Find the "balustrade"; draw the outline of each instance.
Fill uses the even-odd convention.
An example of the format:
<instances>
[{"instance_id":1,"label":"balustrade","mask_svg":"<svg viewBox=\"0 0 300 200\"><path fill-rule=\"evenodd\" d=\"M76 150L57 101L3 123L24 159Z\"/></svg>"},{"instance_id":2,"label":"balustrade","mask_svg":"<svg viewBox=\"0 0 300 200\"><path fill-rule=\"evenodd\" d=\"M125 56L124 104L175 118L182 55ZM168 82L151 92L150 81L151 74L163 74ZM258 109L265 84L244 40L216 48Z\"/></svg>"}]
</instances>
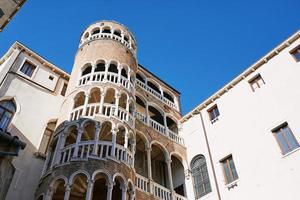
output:
<instances>
[{"instance_id":1,"label":"balustrade","mask_svg":"<svg viewBox=\"0 0 300 200\"><path fill-rule=\"evenodd\" d=\"M136 78L136 83L139 87L143 88L143 89L151 94L155 97L163 102L169 106L173 108L178 109L176 105L168 99L163 96L159 93L151 88L141 81L137 79Z\"/></svg>"},{"instance_id":2,"label":"balustrade","mask_svg":"<svg viewBox=\"0 0 300 200\"><path fill-rule=\"evenodd\" d=\"M132 127L134 124L134 119L132 115L124 109L120 107L119 106L118 111L119 112L115 113L116 107L114 104L103 104L103 107L102 112L101 114L100 107L100 103L93 103L87 105L85 113L83 113L84 107L85 106L81 106L77 108L76 108L71 112L71 116L70 119L73 120L77 120L81 117L93 117L96 115L102 114L103 115L107 117L111 117L113 116L122 121L126 123L130 126Z\"/></svg>"}]
</instances>

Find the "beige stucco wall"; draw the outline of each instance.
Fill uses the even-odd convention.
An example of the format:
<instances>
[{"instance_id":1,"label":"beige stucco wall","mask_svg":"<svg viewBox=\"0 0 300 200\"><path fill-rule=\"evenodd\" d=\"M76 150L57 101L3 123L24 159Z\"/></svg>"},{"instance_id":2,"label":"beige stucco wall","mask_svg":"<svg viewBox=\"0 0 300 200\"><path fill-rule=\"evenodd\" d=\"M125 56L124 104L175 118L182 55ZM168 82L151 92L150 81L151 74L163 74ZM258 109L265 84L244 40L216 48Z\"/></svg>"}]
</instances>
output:
<instances>
[{"instance_id":1,"label":"beige stucco wall","mask_svg":"<svg viewBox=\"0 0 300 200\"><path fill-rule=\"evenodd\" d=\"M35 189L37 188L38 183L42 170L44 159L35 155L39 147L44 131L49 120L57 118L60 109L61 103L64 97L59 94L62 87L63 79L59 79L57 74L45 67L39 60L35 59L24 51L15 59L15 53L12 53L8 60L1 65L0 69L10 69L0 89L0 100L13 98L17 105L17 111L8 129L11 134L17 136L27 144L26 148L20 151L19 156L14 158L12 162L16 170L7 195L6 199L10 200L15 199L22 199L26 200L34 198ZM37 66L36 70L31 78L24 75L19 70L26 58ZM48 76L51 74L55 77L53 81L49 82Z\"/></svg>"}]
</instances>

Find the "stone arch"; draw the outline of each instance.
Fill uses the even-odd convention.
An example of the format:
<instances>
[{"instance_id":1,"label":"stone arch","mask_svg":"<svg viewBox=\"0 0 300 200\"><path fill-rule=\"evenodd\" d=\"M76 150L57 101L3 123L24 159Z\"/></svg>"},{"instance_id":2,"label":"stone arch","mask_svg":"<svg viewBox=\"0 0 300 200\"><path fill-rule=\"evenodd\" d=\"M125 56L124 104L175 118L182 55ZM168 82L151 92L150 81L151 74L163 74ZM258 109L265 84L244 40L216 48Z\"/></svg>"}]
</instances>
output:
<instances>
[{"instance_id":1,"label":"stone arch","mask_svg":"<svg viewBox=\"0 0 300 200\"><path fill-rule=\"evenodd\" d=\"M181 156L174 152L170 153L171 164L171 168L173 185L173 189L176 193L182 195L180 196L184 196L188 195L186 193L185 176L186 164Z\"/></svg>"},{"instance_id":2,"label":"stone arch","mask_svg":"<svg viewBox=\"0 0 300 200\"><path fill-rule=\"evenodd\" d=\"M15 104L16 110L15 109L15 114L18 114L20 112L21 108L19 101L18 101L16 96L2 96L4 97L0 97L0 102L3 101L11 101Z\"/></svg>"},{"instance_id":3,"label":"stone arch","mask_svg":"<svg viewBox=\"0 0 300 200\"><path fill-rule=\"evenodd\" d=\"M118 70L119 63L118 62L114 60L110 60L108 67L108 72L118 74L118 73L119 68Z\"/></svg>"},{"instance_id":4,"label":"stone arch","mask_svg":"<svg viewBox=\"0 0 300 200\"><path fill-rule=\"evenodd\" d=\"M163 97L167 99L173 103L175 103L175 98L174 94L173 94L168 90L164 88L163 91Z\"/></svg>"},{"instance_id":5,"label":"stone arch","mask_svg":"<svg viewBox=\"0 0 300 200\"><path fill-rule=\"evenodd\" d=\"M143 72L139 71L136 73L136 79L144 83L146 83L147 77Z\"/></svg>"},{"instance_id":6,"label":"stone arch","mask_svg":"<svg viewBox=\"0 0 300 200\"><path fill-rule=\"evenodd\" d=\"M170 131L171 130L174 133L178 134L178 129L179 123L177 119L175 117L168 113L165 113L166 117L166 123L167 123L166 125Z\"/></svg>"},{"instance_id":7,"label":"stone arch","mask_svg":"<svg viewBox=\"0 0 300 200\"><path fill-rule=\"evenodd\" d=\"M100 28L98 27L94 27L91 31L91 35L94 35L100 33Z\"/></svg>"},{"instance_id":8,"label":"stone arch","mask_svg":"<svg viewBox=\"0 0 300 200\"><path fill-rule=\"evenodd\" d=\"M116 144L120 144L118 145L124 146L126 141L125 140L125 135L128 134L128 130L126 126L122 123L118 123L120 124L117 124L117 129L118 129L116 137Z\"/></svg>"},{"instance_id":9,"label":"stone arch","mask_svg":"<svg viewBox=\"0 0 300 200\"><path fill-rule=\"evenodd\" d=\"M87 141L94 140L95 138L95 133L97 124L98 125L96 121L89 119L84 119L84 120L81 124L81 126L80 126L83 131L82 135L81 136L81 141Z\"/></svg>"},{"instance_id":10,"label":"stone arch","mask_svg":"<svg viewBox=\"0 0 300 200\"><path fill-rule=\"evenodd\" d=\"M57 177L51 182L50 187L51 188L53 193L52 196L52 200L63 200L65 195L66 188L68 181L66 177L64 176L59 176Z\"/></svg>"},{"instance_id":11,"label":"stone arch","mask_svg":"<svg viewBox=\"0 0 300 200\"><path fill-rule=\"evenodd\" d=\"M129 103L129 97L128 93L122 90L120 91L119 106L120 107L124 109L125 111L127 107L127 103Z\"/></svg>"},{"instance_id":12,"label":"stone arch","mask_svg":"<svg viewBox=\"0 0 300 200\"><path fill-rule=\"evenodd\" d=\"M121 29L117 28L116 27L113 31L113 34L119 37L121 37L122 31Z\"/></svg>"},{"instance_id":13,"label":"stone arch","mask_svg":"<svg viewBox=\"0 0 300 200\"><path fill-rule=\"evenodd\" d=\"M82 67L81 68L81 76L84 76L91 73L92 69L92 64L91 63L87 63Z\"/></svg>"},{"instance_id":14,"label":"stone arch","mask_svg":"<svg viewBox=\"0 0 300 200\"><path fill-rule=\"evenodd\" d=\"M165 125L164 122L164 114L165 116L164 110L160 108L160 107L153 103L149 102L148 105L148 112L149 116L148 117L157 122L163 126Z\"/></svg>"},{"instance_id":15,"label":"stone arch","mask_svg":"<svg viewBox=\"0 0 300 200\"><path fill-rule=\"evenodd\" d=\"M74 99L73 109L74 109L76 108L84 105L84 103L86 96L85 91L80 91L78 92L77 92L73 99Z\"/></svg>"},{"instance_id":16,"label":"stone arch","mask_svg":"<svg viewBox=\"0 0 300 200\"><path fill-rule=\"evenodd\" d=\"M126 199L129 200L133 200L135 196L135 185L134 185L132 180L130 179L129 178L127 182L127 186Z\"/></svg>"},{"instance_id":17,"label":"stone arch","mask_svg":"<svg viewBox=\"0 0 300 200\"><path fill-rule=\"evenodd\" d=\"M88 104L95 103L100 103L100 98L103 91L104 90L100 87L93 87L89 89L88 93L89 95Z\"/></svg>"},{"instance_id":18,"label":"stone arch","mask_svg":"<svg viewBox=\"0 0 300 200\"><path fill-rule=\"evenodd\" d=\"M106 62L108 62L104 59L100 59L96 61L95 64L96 64L95 73L100 72L105 72L106 68Z\"/></svg>"},{"instance_id":19,"label":"stone arch","mask_svg":"<svg viewBox=\"0 0 300 200\"><path fill-rule=\"evenodd\" d=\"M79 126L76 122L76 124L72 124L68 126L65 130L65 139L64 144L63 146L65 147L69 145L77 143L76 142L77 136L78 134Z\"/></svg>"},{"instance_id":20,"label":"stone arch","mask_svg":"<svg viewBox=\"0 0 300 200\"><path fill-rule=\"evenodd\" d=\"M102 122L101 127L101 128L99 136L99 140L104 141L112 141L112 135L111 131L115 128L115 123L110 120L106 120Z\"/></svg>"},{"instance_id":21,"label":"stone arch","mask_svg":"<svg viewBox=\"0 0 300 200\"><path fill-rule=\"evenodd\" d=\"M113 87L107 87L106 89L105 87L105 92L104 103L113 104L115 104L116 100L115 98L118 91Z\"/></svg>"},{"instance_id":22,"label":"stone arch","mask_svg":"<svg viewBox=\"0 0 300 200\"><path fill-rule=\"evenodd\" d=\"M104 26L102 29L102 33L105 33L110 34L112 31L112 27L108 25Z\"/></svg>"},{"instance_id":23,"label":"stone arch","mask_svg":"<svg viewBox=\"0 0 300 200\"><path fill-rule=\"evenodd\" d=\"M70 176L69 184L71 185L70 198L71 199L85 199L86 197L88 182L89 179L90 181L90 177L89 173L84 170L80 170L75 172Z\"/></svg>"},{"instance_id":24,"label":"stone arch","mask_svg":"<svg viewBox=\"0 0 300 200\"><path fill-rule=\"evenodd\" d=\"M147 78L147 86L151 88L153 90L157 92L157 93L161 95L161 90L160 89L161 87L159 83L153 79L151 78Z\"/></svg>"},{"instance_id":25,"label":"stone arch","mask_svg":"<svg viewBox=\"0 0 300 200\"><path fill-rule=\"evenodd\" d=\"M87 178L87 180L90 180L90 175L87 171L83 170L79 170L77 171L76 171L70 176L69 181L70 186L73 182L74 181L74 177L79 174L84 174Z\"/></svg>"},{"instance_id":26,"label":"stone arch","mask_svg":"<svg viewBox=\"0 0 300 200\"><path fill-rule=\"evenodd\" d=\"M90 180L95 180L95 176L100 173L105 175L105 177L108 183L111 184L113 183L113 181L112 177L108 171L104 169L98 169L94 171L92 175L92 179Z\"/></svg>"}]
</instances>

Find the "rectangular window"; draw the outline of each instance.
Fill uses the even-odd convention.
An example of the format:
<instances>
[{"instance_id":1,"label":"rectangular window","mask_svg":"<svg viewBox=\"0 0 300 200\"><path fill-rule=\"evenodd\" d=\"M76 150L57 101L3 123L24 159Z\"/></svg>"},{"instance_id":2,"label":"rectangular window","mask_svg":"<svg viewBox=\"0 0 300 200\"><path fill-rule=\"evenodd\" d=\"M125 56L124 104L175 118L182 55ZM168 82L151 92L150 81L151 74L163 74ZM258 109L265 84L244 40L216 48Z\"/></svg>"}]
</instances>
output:
<instances>
[{"instance_id":1,"label":"rectangular window","mask_svg":"<svg viewBox=\"0 0 300 200\"><path fill-rule=\"evenodd\" d=\"M231 183L239 178L238 177L238 176L235 166L232 156L233 155L230 155L228 156L222 160L219 162L221 162L224 175L226 183L227 184Z\"/></svg>"},{"instance_id":2,"label":"rectangular window","mask_svg":"<svg viewBox=\"0 0 300 200\"><path fill-rule=\"evenodd\" d=\"M35 66L32 64L26 61L25 62L21 68L20 71L30 77L31 77L36 67L37 66Z\"/></svg>"},{"instance_id":3,"label":"rectangular window","mask_svg":"<svg viewBox=\"0 0 300 200\"><path fill-rule=\"evenodd\" d=\"M253 78L248 81L253 91L254 91L258 88L261 88L265 83L263 79L260 74L257 74L257 75L253 77Z\"/></svg>"},{"instance_id":4,"label":"rectangular window","mask_svg":"<svg viewBox=\"0 0 300 200\"><path fill-rule=\"evenodd\" d=\"M290 53L294 58L297 62L300 61L300 46L297 47L291 51L290 52Z\"/></svg>"},{"instance_id":5,"label":"rectangular window","mask_svg":"<svg viewBox=\"0 0 300 200\"><path fill-rule=\"evenodd\" d=\"M286 154L299 147L299 144L289 127L287 122L286 122L272 130L273 133L280 147L281 151L283 155Z\"/></svg>"},{"instance_id":6,"label":"rectangular window","mask_svg":"<svg viewBox=\"0 0 300 200\"><path fill-rule=\"evenodd\" d=\"M67 84L65 82L64 84L61 91L61 95L64 96L65 96L67 88Z\"/></svg>"},{"instance_id":7,"label":"rectangular window","mask_svg":"<svg viewBox=\"0 0 300 200\"><path fill-rule=\"evenodd\" d=\"M207 111L209 115L211 123L213 123L218 120L218 116L220 115L217 105L215 105L212 107Z\"/></svg>"}]
</instances>

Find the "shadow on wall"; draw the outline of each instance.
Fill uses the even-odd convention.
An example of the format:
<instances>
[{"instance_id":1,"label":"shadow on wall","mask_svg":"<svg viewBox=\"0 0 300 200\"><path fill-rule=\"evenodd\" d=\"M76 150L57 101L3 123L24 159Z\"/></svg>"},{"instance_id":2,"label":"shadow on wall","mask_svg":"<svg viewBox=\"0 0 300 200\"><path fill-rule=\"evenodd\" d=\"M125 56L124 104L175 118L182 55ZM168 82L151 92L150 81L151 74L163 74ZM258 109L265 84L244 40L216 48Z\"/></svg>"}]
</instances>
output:
<instances>
[{"instance_id":1,"label":"shadow on wall","mask_svg":"<svg viewBox=\"0 0 300 200\"><path fill-rule=\"evenodd\" d=\"M38 184L42 171L45 159L41 157L36 155L37 150L34 146L14 124L10 124L9 131L13 136L16 136L22 141L26 143L26 146L24 150L20 150L18 156L13 158L12 163L13 169L14 167L14 172L6 198L7 199L34 199L35 190L38 186ZM23 195L19 196L16 195Z\"/></svg>"}]
</instances>

